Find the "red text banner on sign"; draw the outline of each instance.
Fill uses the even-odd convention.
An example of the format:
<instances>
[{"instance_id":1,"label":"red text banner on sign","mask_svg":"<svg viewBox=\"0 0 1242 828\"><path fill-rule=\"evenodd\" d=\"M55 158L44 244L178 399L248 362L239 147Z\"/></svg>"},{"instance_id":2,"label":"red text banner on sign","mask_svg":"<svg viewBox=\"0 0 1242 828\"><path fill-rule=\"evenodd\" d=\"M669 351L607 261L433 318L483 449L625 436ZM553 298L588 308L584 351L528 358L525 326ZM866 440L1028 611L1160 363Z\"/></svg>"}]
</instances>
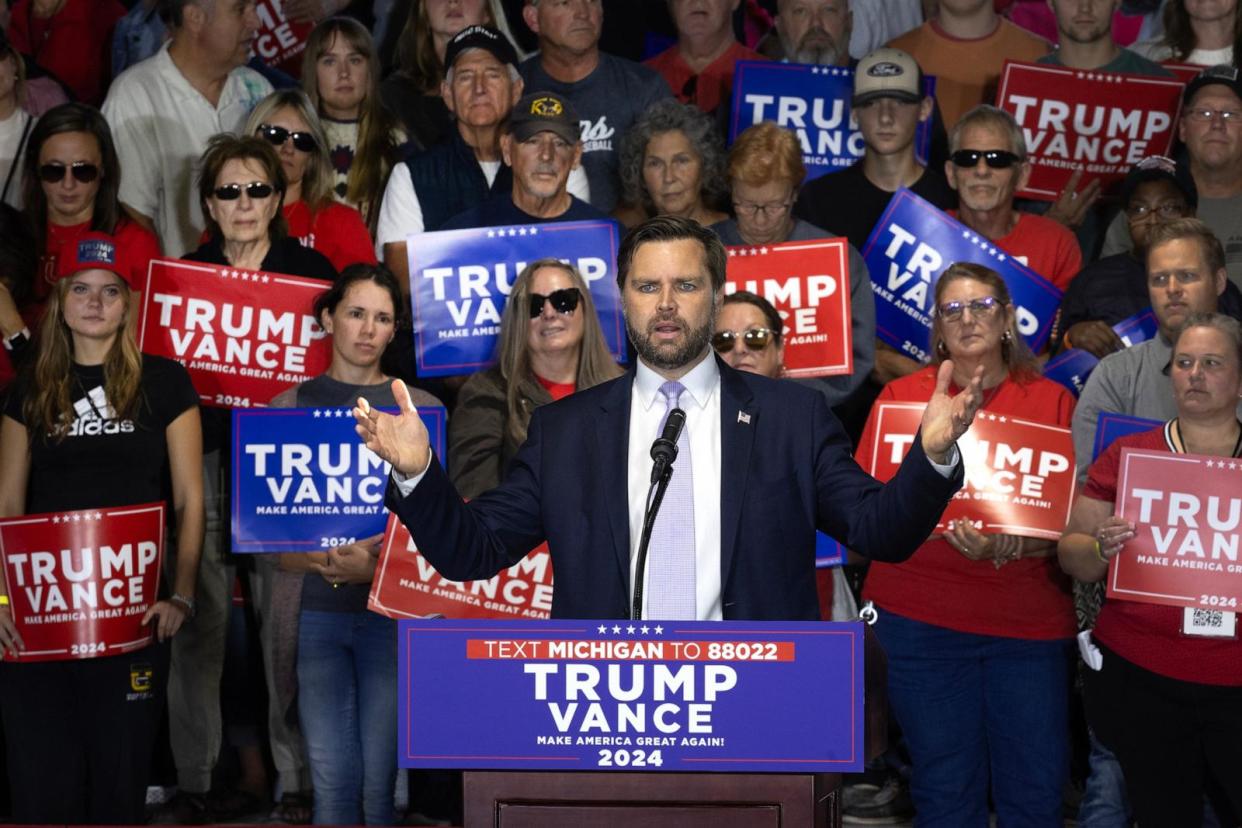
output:
<instances>
[{"instance_id":1,"label":"red text banner on sign","mask_svg":"<svg viewBox=\"0 0 1242 828\"><path fill-rule=\"evenodd\" d=\"M785 376L796 378L849 374L853 369L848 241L844 239L826 239L747 247L728 247L726 294L745 290L762 296L775 306L784 320Z\"/></svg>"},{"instance_id":2,"label":"red text banner on sign","mask_svg":"<svg viewBox=\"0 0 1242 828\"><path fill-rule=\"evenodd\" d=\"M157 600L163 554L165 528L163 504L156 503L115 508L29 515L0 519L0 549L13 617L25 646L13 661L54 661L114 655L146 647L151 641L152 627L142 625L143 616Z\"/></svg>"},{"instance_id":3,"label":"red text banner on sign","mask_svg":"<svg viewBox=\"0 0 1242 828\"><path fill-rule=\"evenodd\" d=\"M142 298L143 306L138 329L139 346L144 352L179 360L187 369L204 405L233 408L264 406L281 391L323 373L331 362L331 345L312 312L313 300L329 286L319 280L174 260L152 260Z\"/></svg>"},{"instance_id":4,"label":"red text banner on sign","mask_svg":"<svg viewBox=\"0 0 1242 828\"><path fill-rule=\"evenodd\" d=\"M967 519L982 523L981 531L1055 540L1059 538L1067 521L1075 490L1075 469L1071 430L986 411L979 411L968 432L957 441L964 465L965 483L944 512L936 530L944 531L949 520ZM880 403L874 444L859 447L862 466L883 482L893 476L916 436L925 405L921 403Z\"/></svg>"},{"instance_id":5,"label":"red text banner on sign","mask_svg":"<svg viewBox=\"0 0 1242 828\"><path fill-rule=\"evenodd\" d=\"M1079 187L1100 178L1106 189L1123 179L1132 166L1147 155L1168 155L1172 146L1184 83L1176 78L1095 72L1047 65L1007 61L1004 67L997 94L997 106L1013 115L1024 133L1031 170L1030 180L1019 196L1052 201L1058 197L1075 169L1084 170Z\"/></svg>"},{"instance_id":6,"label":"red text banner on sign","mask_svg":"<svg viewBox=\"0 0 1242 828\"><path fill-rule=\"evenodd\" d=\"M1121 455L1116 512L1136 524L1137 534L1112 561L1107 581L1107 596L1145 603L1235 611L1242 607L1242 562L1239 558L1242 514L1242 461L1226 458L1156 452L1125 448Z\"/></svg>"},{"instance_id":7,"label":"red text banner on sign","mask_svg":"<svg viewBox=\"0 0 1242 828\"><path fill-rule=\"evenodd\" d=\"M439 574L428 560L420 554L407 528L394 516L390 514L369 598L368 609L395 618L413 618L440 615L451 618L545 619L550 617L553 583L551 560L546 542L540 545L519 562L490 579L462 583L448 580Z\"/></svg>"}]
</instances>

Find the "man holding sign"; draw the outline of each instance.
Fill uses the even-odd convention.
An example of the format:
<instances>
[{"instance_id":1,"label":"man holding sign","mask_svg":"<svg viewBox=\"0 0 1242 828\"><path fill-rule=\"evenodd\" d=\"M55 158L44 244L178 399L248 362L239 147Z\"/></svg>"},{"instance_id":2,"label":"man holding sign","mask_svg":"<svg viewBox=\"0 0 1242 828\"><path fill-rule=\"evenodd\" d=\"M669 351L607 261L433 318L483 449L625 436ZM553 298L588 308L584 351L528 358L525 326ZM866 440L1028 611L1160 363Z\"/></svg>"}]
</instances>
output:
<instances>
[{"instance_id":1,"label":"man holding sign","mask_svg":"<svg viewBox=\"0 0 1242 828\"><path fill-rule=\"evenodd\" d=\"M1237 417L1237 401L1242 392L1242 326L1218 313L1191 316L1173 344L1169 371L1177 417L1158 429L1118 438L1093 465L1057 551L1064 570L1083 582L1108 581L1109 591L1084 654L1091 669L1084 674L1087 715L1094 734L1120 759L1135 819L1142 825L1199 825L1204 815L1204 791L1210 776L1238 814L1242 809L1242 670L1242 645L1238 637L1236 607L1242 603L1242 566L1238 564L1240 466L1242 426ZM1155 465L1166 452L1182 461ZM1189 593L1184 599L1166 593Z\"/></svg>"},{"instance_id":2,"label":"man holding sign","mask_svg":"<svg viewBox=\"0 0 1242 828\"><path fill-rule=\"evenodd\" d=\"M713 234L692 221L661 216L639 226L626 237L618 258L618 275L629 334L641 358L635 372L535 410L525 442L502 485L463 505L428 446L427 434L403 386L393 389L403 413L386 416L361 399L353 412L365 444L394 465L387 502L437 569L452 580L484 579L515 563L546 537L556 577L552 616L565 618L818 619L814 572L815 529L819 527L871 557L901 560L928 533L961 479L954 442L967 430L981 398L978 374L954 397L947 392L951 365L945 365L909 458L887 486L869 477L849 458L849 442L817 391L735 371L711 355L710 338L725 279L725 250ZM647 578L632 588L651 468L648 447L663 432L666 441L680 446L667 501L654 523Z\"/></svg>"}]
</instances>

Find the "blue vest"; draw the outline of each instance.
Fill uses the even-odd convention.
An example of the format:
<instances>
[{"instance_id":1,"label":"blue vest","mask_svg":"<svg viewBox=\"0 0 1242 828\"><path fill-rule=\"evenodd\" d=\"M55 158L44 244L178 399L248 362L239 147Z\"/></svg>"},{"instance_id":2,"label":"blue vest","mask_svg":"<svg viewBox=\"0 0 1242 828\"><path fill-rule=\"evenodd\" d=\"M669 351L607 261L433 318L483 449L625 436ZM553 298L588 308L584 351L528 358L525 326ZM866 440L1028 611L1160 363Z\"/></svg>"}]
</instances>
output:
<instances>
[{"instance_id":1,"label":"blue vest","mask_svg":"<svg viewBox=\"0 0 1242 828\"><path fill-rule=\"evenodd\" d=\"M490 189L486 177L472 149L454 126L450 137L405 162L422 211L425 231L437 231L449 219L481 203L494 194L509 194L512 189L512 170L502 162Z\"/></svg>"}]
</instances>

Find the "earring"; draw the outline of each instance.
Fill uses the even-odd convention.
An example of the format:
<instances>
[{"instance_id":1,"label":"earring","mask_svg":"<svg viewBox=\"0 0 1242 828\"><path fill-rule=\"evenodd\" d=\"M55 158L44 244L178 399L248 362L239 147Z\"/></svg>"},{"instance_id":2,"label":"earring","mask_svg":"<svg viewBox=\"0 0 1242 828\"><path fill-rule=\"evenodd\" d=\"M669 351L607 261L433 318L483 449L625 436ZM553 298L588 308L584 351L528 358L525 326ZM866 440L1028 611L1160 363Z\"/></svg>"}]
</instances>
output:
<instances>
[{"instance_id":1,"label":"earring","mask_svg":"<svg viewBox=\"0 0 1242 828\"><path fill-rule=\"evenodd\" d=\"M1003 344L1008 345L1012 342L1012 338L1011 334L1009 330L1005 330L1002 335L1001 340Z\"/></svg>"},{"instance_id":2,"label":"earring","mask_svg":"<svg viewBox=\"0 0 1242 828\"><path fill-rule=\"evenodd\" d=\"M936 352L942 359L949 357L949 352L947 346L943 340L941 340L936 342Z\"/></svg>"}]
</instances>

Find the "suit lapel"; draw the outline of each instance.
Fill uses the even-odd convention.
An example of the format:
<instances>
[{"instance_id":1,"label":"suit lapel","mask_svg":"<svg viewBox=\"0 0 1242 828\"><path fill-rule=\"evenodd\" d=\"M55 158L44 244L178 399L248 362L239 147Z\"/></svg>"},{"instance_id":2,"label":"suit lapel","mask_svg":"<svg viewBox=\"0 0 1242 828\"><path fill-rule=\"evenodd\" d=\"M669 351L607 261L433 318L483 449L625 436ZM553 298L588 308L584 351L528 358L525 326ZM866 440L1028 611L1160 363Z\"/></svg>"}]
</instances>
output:
<instances>
[{"instance_id":1,"label":"suit lapel","mask_svg":"<svg viewBox=\"0 0 1242 828\"><path fill-rule=\"evenodd\" d=\"M737 541L738 527L749 476L750 458L755 432L758 426L759 408L749 388L736 371L718 359L721 377L721 570L722 589L727 585Z\"/></svg>"},{"instance_id":2,"label":"suit lapel","mask_svg":"<svg viewBox=\"0 0 1242 828\"><path fill-rule=\"evenodd\" d=\"M601 403L600 414L596 426L596 452L599 462L597 469L611 477L618 469L622 471L620 486L607 501L607 515L620 577L628 595L630 586L630 556L628 482L628 452L629 420L634 373L630 371L614 382Z\"/></svg>"}]
</instances>

